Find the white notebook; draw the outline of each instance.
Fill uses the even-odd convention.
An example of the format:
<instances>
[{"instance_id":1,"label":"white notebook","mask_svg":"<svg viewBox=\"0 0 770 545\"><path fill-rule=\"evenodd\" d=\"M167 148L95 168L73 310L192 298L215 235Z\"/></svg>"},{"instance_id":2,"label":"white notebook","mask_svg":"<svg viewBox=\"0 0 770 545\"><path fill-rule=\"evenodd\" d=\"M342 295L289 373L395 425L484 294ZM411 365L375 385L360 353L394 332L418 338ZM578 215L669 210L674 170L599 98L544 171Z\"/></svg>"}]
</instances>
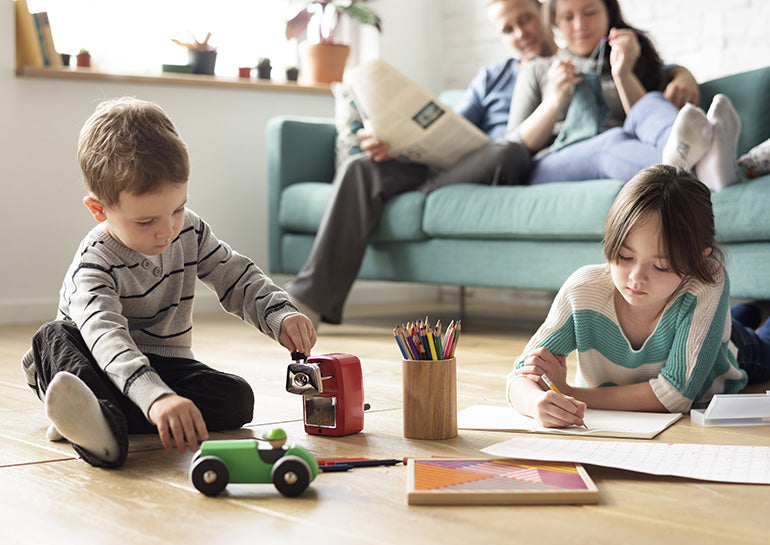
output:
<instances>
[{"instance_id":1,"label":"white notebook","mask_svg":"<svg viewBox=\"0 0 770 545\"><path fill-rule=\"evenodd\" d=\"M458 429L496 431L522 431L540 433L608 437L650 439L654 437L670 426L682 417L682 413L651 413L631 411L623 411L586 409L584 420L588 428L573 426L565 428L548 428L540 426L535 419L525 416L509 406L497 406L475 405L458 412Z\"/></svg>"}]
</instances>

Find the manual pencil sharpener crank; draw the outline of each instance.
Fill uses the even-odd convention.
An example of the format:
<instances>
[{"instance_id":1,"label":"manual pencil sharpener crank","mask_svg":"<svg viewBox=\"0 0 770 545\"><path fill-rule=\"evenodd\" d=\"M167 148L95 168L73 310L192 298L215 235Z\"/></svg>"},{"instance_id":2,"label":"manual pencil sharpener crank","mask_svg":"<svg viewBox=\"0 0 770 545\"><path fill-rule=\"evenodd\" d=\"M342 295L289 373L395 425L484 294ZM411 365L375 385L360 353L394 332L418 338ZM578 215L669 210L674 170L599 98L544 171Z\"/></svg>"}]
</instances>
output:
<instances>
[{"instance_id":1,"label":"manual pencil sharpener crank","mask_svg":"<svg viewBox=\"0 0 770 545\"><path fill-rule=\"evenodd\" d=\"M288 392L303 395L303 419L306 433L316 435L341 436L357 433L363 429L364 406L362 373L360 360L351 354L333 353L307 359L303 353L292 352L293 363L289 364L287 371L286 388Z\"/></svg>"}]
</instances>

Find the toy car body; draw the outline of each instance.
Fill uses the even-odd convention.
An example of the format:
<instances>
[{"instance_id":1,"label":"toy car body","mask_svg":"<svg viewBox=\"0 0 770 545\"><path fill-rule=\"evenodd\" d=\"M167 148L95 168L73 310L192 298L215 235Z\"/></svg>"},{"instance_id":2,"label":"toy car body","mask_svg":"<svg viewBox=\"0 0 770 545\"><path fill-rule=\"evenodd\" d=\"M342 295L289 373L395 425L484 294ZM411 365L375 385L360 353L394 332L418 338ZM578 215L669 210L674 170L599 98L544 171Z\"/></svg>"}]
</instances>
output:
<instances>
[{"instance_id":1,"label":"toy car body","mask_svg":"<svg viewBox=\"0 0 770 545\"><path fill-rule=\"evenodd\" d=\"M280 448L259 448L259 442L255 439L241 439L239 440L219 440L202 442L198 451L192 459L190 477L194 486L201 492L209 496L215 496L222 492L228 483L272 483L285 496L294 497L305 491L319 471L316 459L308 450L298 445L290 444Z\"/></svg>"}]
</instances>

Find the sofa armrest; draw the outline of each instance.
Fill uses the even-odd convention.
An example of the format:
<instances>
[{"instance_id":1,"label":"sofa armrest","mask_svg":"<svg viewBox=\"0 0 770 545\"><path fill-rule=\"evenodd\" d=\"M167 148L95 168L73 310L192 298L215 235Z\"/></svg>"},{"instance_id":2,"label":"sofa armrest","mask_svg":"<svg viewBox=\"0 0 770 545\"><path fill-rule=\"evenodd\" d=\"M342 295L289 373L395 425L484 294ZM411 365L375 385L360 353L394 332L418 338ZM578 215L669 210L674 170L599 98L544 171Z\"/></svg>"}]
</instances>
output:
<instances>
[{"instance_id":1,"label":"sofa armrest","mask_svg":"<svg viewBox=\"0 0 770 545\"><path fill-rule=\"evenodd\" d=\"M288 186L296 182L317 181L332 182L335 170L335 147L336 129L332 119L321 118L280 116L269 119L266 126L268 201L268 228L269 260L271 272L280 272L280 244L281 232L278 220L279 205L281 192Z\"/></svg>"}]
</instances>

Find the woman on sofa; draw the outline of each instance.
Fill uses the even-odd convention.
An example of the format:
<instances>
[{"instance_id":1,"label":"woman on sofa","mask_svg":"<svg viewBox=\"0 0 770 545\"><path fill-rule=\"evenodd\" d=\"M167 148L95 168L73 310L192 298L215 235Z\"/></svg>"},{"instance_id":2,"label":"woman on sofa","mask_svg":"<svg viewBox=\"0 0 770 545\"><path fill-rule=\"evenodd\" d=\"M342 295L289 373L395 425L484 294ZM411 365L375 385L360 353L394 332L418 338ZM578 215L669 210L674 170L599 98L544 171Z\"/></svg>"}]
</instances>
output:
<instances>
[{"instance_id":1,"label":"woman on sofa","mask_svg":"<svg viewBox=\"0 0 770 545\"><path fill-rule=\"evenodd\" d=\"M719 131L720 152L734 163L739 121L736 127L737 115L723 104L710 119L692 104L683 108L673 136L671 132L680 110L662 94L666 84L664 66L650 38L625 22L617 0L548 0L545 4L546 18L564 39L566 45L553 59L536 59L523 69L514 91L506 138L521 143L535 155L529 183L536 184L572 180L611 178L628 180L644 167L663 162L693 168L714 143L712 126L720 119L725 119L725 129Z\"/></svg>"}]
</instances>

